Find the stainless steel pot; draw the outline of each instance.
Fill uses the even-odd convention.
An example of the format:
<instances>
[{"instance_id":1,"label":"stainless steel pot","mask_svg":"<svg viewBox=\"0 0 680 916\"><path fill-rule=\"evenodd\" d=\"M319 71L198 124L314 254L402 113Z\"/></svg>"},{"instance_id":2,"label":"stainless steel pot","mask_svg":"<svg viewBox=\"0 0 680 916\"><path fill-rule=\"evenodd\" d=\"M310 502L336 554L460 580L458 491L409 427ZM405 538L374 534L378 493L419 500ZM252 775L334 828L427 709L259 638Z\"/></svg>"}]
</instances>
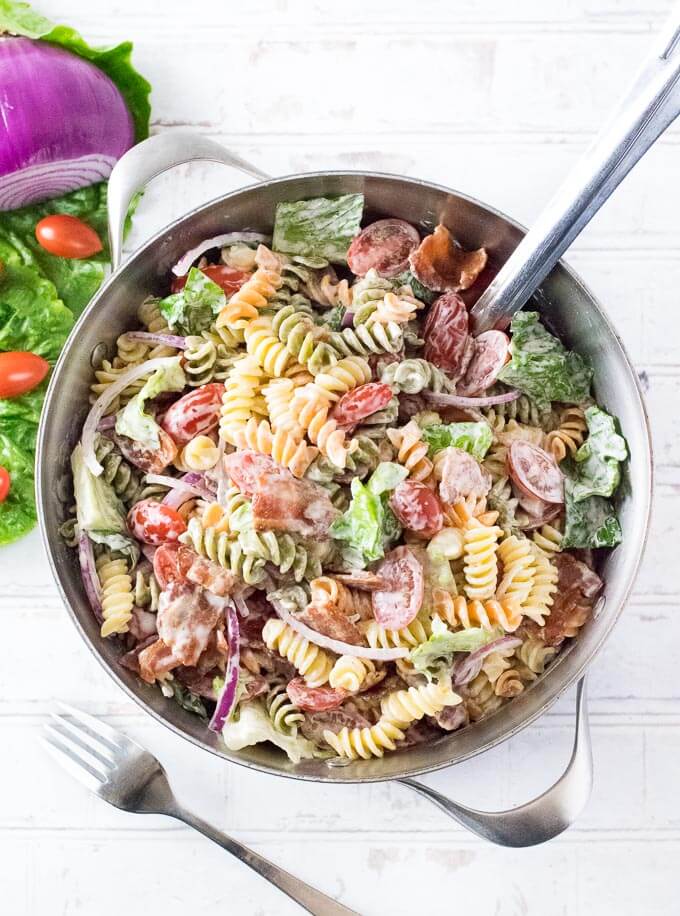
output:
<instances>
[{"instance_id":1,"label":"stainless steel pot","mask_svg":"<svg viewBox=\"0 0 680 916\"><path fill-rule=\"evenodd\" d=\"M101 639L82 585L76 558L56 531L64 518L70 455L87 411L93 358L101 359L103 346L112 352L117 335L134 325L137 307L150 292L165 293L172 264L204 238L245 227L270 231L276 202L352 192L364 193L368 220L388 216L403 218L427 232L441 219L466 248L487 247L492 264L503 264L525 233L516 222L481 202L441 186L404 177L376 173L320 172L266 180L213 200L182 217L147 242L120 268L121 221L133 193L150 179L173 166L196 158L221 161L260 177L261 173L207 139L184 134L170 134L152 138L129 152L114 170L110 185L111 239L115 270L78 321L55 368L46 398L38 442L37 495L40 524L51 566L66 607L88 647L117 683L157 720L200 747L233 762L271 774L323 782L363 782L399 779L432 798L461 822L496 841L513 845L530 845L562 831L587 798L591 782L590 749L586 734L577 739L569 775L535 802L514 811L486 815L459 806L410 779L415 776L452 765L494 747L534 721L584 673L609 634L623 608L636 575L648 529L652 483L652 458L649 429L637 378L621 342L604 311L578 276L563 262L552 270L536 298L549 324L572 347L590 358L596 367L595 390L598 401L619 418L632 453L621 489L619 512L625 539L604 563L605 593L593 618L543 678L491 717L429 744L386 755L383 759L353 762L341 767L317 760L292 766L278 750L261 745L238 752L229 752L204 723L118 665L119 650L114 642ZM579 722L584 723L584 692L579 690Z\"/></svg>"}]
</instances>

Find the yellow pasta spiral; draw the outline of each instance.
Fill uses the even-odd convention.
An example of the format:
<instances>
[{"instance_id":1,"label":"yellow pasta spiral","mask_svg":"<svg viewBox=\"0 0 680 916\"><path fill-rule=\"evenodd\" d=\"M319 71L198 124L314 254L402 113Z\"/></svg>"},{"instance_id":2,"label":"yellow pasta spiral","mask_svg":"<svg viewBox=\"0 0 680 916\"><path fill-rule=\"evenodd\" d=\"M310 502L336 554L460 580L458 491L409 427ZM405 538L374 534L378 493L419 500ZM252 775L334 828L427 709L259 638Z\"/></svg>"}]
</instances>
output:
<instances>
[{"instance_id":1,"label":"yellow pasta spiral","mask_svg":"<svg viewBox=\"0 0 680 916\"><path fill-rule=\"evenodd\" d=\"M312 462L318 454L318 449L303 442L297 441L291 434L284 430L272 431L269 422L265 420L258 421L252 417L242 428L231 428L229 433L230 437L229 441L239 449L251 449L272 457L276 462L289 469L295 477L302 478Z\"/></svg>"},{"instance_id":2,"label":"yellow pasta spiral","mask_svg":"<svg viewBox=\"0 0 680 916\"><path fill-rule=\"evenodd\" d=\"M498 709L503 703L503 699L496 695L493 684L482 670L465 688L466 695L465 706L472 721L478 721Z\"/></svg>"},{"instance_id":3,"label":"yellow pasta spiral","mask_svg":"<svg viewBox=\"0 0 680 916\"><path fill-rule=\"evenodd\" d=\"M396 460L408 470L411 479L422 482L429 478L433 469L433 464L427 456L428 446L422 439L422 431L415 420L411 420L401 429L387 429L387 436L397 452Z\"/></svg>"},{"instance_id":4,"label":"yellow pasta spiral","mask_svg":"<svg viewBox=\"0 0 680 916\"><path fill-rule=\"evenodd\" d=\"M273 430L285 430L297 439L301 439L304 435L304 428L291 411L291 404L297 388L294 380L290 378L274 378L261 390L266 404L270 423Z\"/></svg>"},{"instance_id":5,"label":"yellow pasta spiral","mask_svg":"<svg viewBox=\"0 0 680 916\"><path fill-rule=\"evenodd\" d=\"M525 640L515 651L517 658L521 661L535 674L542 674L548 662L556 655L557 651L554 647L547 646L544 641L538 638L530 637Z\"/></svg>"},{"instance_id":6,"label":"yellow pasta spiral","mask_svg":"<svg viewBox=\"0 0 680 916\"><path fill-rule=\"evenodd\" d=\"M494 684L494 691L497 696L505 698L511 698L520 694L524 689L524 684L518 671L513 668L509 668L499 675Z\"/></svg>"},{"instance_id":7,"label":"yellow pasta spiral","mask_svg":"<svg viewBox=\"0 0 680 916\"><path fill-rule=\"evenodd\" d=\"M563 536L562 532L556 527L545 523L541 528L534 531L532 538L534 544L542 550L547 556L551 556L561 551L561 544Z\"/></svg>"},{"instance_id":8,"label":"yellow pasta spiral","mask_svg":"<svg viewBox=\"0 0 680 916\"><path fill-rule=\"evenodd\" d=\"M273 332L271 319L267 318L259 318L250 322L244 330L244 334L248 353L253 356L270 377L280 377L285 375L287 369L293 358L284 345Z\"/></svg>"},{"instance_id":9,"label":"yellow pasta spiral","mask_svg":"<svg viewBox=\"0 0 680 916\"><path fill-rule=\"evenodd\" d=\"M526 602L532 589L534 582L536 566L530 540L512 535L503 539L498 548L498 555L503 565L503 577L497 588L496 595L497 599L507 598L521 606Z\"/></svg>"},{"instance_id":10,"label":"yellow pasta spiral","mask_svg":"<svg viewBox=\"0 0 680 916\"><path fill-rule=\"evenodd\" d=\"M336 734L329 730L324 730L323 737L327 744L341 757L350 759L378 757L382 757L386 750L392 751L396 749L396 742L404 739L404 734L395 724L381 719L377 724L369 727L350 729L346 727Z\"/></svg>"},{"instance_id":11,"label":"yellow pasta spiral","mask_svg":"<svg viewBox=\"0 0 680 916\"><path fill-rule=\"evenodd\" d=\"M573 456L584 440L587 430L587 425L584 412L579 406L569 406L562 411L558 428L548 433L545 438L547 449L559 464L569 454Z\"/></svg>"},{"instance_id":12,"label":"yellow pasta spiral","mask_svg":"<svg viewBox=\"0 0 680 916\"><path fill-rule=\"evenodd\" d=\"M334 663L324 650L310 643L282 621L276 618L270 618L266 623L262 632L263 640L269 649L277 651L281 656L286 658L300 673L310 687L318 687L327 683Z\"/></svg>"},{"instance_id":13,"label":"yellow pasta spiral","mask_svg":"<svg viewBox=\"0 0 680 916\"><path fill-rule=\"evenodd\" d=\"M180 451L179 460L174 463L180 470L200 471L206 471L216 466L220 453L218 447L208 435L197 435Z\"/></svg>"},{"instance_id":14,"label":"yellow pasta spiral","mask_svg":"<svg viewBox=\"0 0 680 916\"><path fill-rule=\"evenodd\" d=\"M220 426L220 436L232 445L236 445L235 438L236 431L243 428L254 415L265 415L266 408L260 394L260 390L266 378L265 373L252 356L246 354L234 363L225 382L225 389L222 399Z\"/></svg>"},{"instance_id":15,"label":"yellow pasta spiral","mask_svg":"<svg viewBox=\"0 0 680 916\"><path fill-rule=\"evenodd\" d=\"M522 609L523 613L542 627L548 615L554 600L553 596L557 590L558 571L547 556L539 549L533 545L535 568L533 587Z\"/></svg>"},{"instance_id":16,"label":"yellow pasta spiral","mask_svg":"<svg viewBox=\"0 0 680 916\"><path fill-rule=\"evenodd\" d=\"M282 282L280 275L277 271L259 268L230 299L228 303L222 307L216 321L216 328L226 327L237 335L242 334L250 321L258 318L258 309L265 307L269 299L273 297Z\"/></svg>"},{"instance_id":17,"label":"yellow pasta spiral","mask_svg":"<svg viewBox=\"0 0 680 916\"><path fill-rule=\"evenodd\" d=\"M426 684L392 692L382 699L381 704L382 717L403 728L407 727L411 722L422 719L425 715L432 716L441 711L444 707L455 705L461 702L461 698L452 690L450 682L443 679L438 682Z\"/></svg>"},{"instance_id":18,"label":"yellow pasta spiral","mask_svg":"<svg viewBox=\"0 0 680 916\"><path fill-rule=\"evenodd\" d=\"M353 442L347 442L345 432L338 428L337 422L329 417L330 401L311 383L297 390L291 404L291 413L306 431L310 442L317 446L320 452L331 461L336 468L343 470L347 463L347 455L355 446Z\"/></svg>"},{"instance_id":19,"label":"yellow pasta spiral","mask_svg":"<svg viewBox=\"0 0 680 916\"><path fill-rule=\"evenodd\" d=\"M101 628L101 637L128 632L134 604L132 589L132 580L128 570L128 565L125 559L112 559L109 553L104 553L96 561L96 568L101 588L101 598L103 621Z\"/></svg>"},{"instance_id":20,"label":"yellow pasta spiral","mask_svg":"<svg viewBox=\"0 0 680 916\"><path fill-rule=\"evenodd\" d=\"M337 659L329 675L329 683L331 687L343 689L353 693L358 692L368 674L375 672L375 664L370 660L347 655L343 655Z\"/></svg>"},{"instance_id":21,"label":"yellow pasta spiral","mask_svg":"<svg viewBox=\"0 0 680 916\"><path fill-rule=\"evenodd\" d=\"M376 620L370 620L361 625L361 629L368 643L371 648L405 648L414 647L424 642L429 638L430 630L422 621L416 618L407 626L400 629L389 629L382 627Z\"/></svg>"},{"instance_id":22,"label":"yellow pasta spiral","mask_svg":"<svg viewBox=\"0 0 680 916\"><path fill-rule=\"evenodd\" d=\"M359 385L367 383L372 377L371 369L364 358L357 356L350 356L340 360L333 366L316 376L313 383L321 395L331 402L337 401L343 394Z\"/></svg>"},{"instance_id":23,"label":"yellow pasta spiral","mask_svg":"<svg viewBox=\"0 0 680 916\"><path fill-rule=\"evenodd\" d=\"M475 520L476 524L471 524L464 531L464 557L465 591L468 597L472 599L485 599L490 598L495 594L497 578L497 540L503 533L500 527L483 525Z\"/></svg>"},{"instance_id":24,"label":"yellow pasta spiral","mask_svg":"<svg viewBox=\"0 0 680 916\"><path fill-rule=\"evenodd\" d=\"M499 601L494 599L490 599L483 602L479 600L468 601L462 596L454 596L442 589L434 588L432 594L432 604L433 614L446 622L452 627L462 627L466 629L474 627L480 627L491 629L496 626L501 626L505 632L514 632L520 624L522 619L522 613L516 604L507 600Z\"/></svg>"}]
</instances>

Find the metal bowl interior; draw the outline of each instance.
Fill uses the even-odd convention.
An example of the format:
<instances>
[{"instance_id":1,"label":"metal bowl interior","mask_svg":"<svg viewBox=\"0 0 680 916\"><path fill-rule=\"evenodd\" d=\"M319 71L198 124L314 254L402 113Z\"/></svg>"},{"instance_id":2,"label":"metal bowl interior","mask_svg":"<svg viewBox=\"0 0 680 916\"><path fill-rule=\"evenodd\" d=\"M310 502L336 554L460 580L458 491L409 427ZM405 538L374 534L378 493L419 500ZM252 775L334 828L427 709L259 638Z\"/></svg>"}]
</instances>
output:
<instances>
[{"instance_id":1,"label":"metal bowl interior","mask_svg":"<svg viewBox=\"0 0 680 916\"><path fill-rule=\"evenodd\" d=\"M647 532L651 500L652 464L649 429L637 379L619 338L593 295L563 262L554 269L537 296L537 304L553 329L573 348L591 359L595 367L595 390L598 401L618 417L631 450L618 507L625 540L604 560L605 596L594 617L543 678L488 719L429 744L386 755L383 759L333 766L320 760L292 766L283 753L266 744L230 753L201 721L118 665L119 651L114 641L102 640L84 593L74 552L63 543L57 531L66 514L69 486L69 458L87 411L92 352L103 343L111 350L119 334L134 325L137 306L151 292L164 293L171 266L185 252L204 238L245 227L270 231L276 202L330 194L364 192L368 217L399 216L428 231L442 219L466 248L487 247L492 265L503 263L523 235L522 228L504 215L464 195L436 185L391 175L336 172L299 175L265 182L219 198L184 216L147 242L104 285L79 320L52 375L39 434L36 487L41 528L49 559L65 604L84 641L115 681L153 717L200 747L233 762L277 775L332 782L373 781L412 776L460 762L505 740L539 716L579 677L602 645L623 608L639 564Z\"/></svg>"}]
</instances>

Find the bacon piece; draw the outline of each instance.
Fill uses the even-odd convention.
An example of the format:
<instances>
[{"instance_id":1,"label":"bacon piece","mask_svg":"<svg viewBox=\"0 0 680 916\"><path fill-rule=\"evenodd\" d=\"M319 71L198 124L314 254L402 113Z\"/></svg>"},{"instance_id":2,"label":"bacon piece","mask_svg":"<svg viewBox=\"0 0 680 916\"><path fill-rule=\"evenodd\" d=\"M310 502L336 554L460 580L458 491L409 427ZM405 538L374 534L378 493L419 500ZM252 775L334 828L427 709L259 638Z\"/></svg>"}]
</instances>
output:
<instances>
[{"instance_id":1,"label":"bacon piece","mask_svg":"<svg viewBox=\"0 0 680 916\"><path fill-rule=\"evenodd\" d=\"M167 590L160 594L157 622L159 636L170 649L178 664L194 667L207 647L213 631L224 614L224 602L204 589L185 583L171 582Z\"/></svg>"},{"instance_id":2,"label":"bacon piece","mask_svg":"<svg viewBox=\"0 0 680 916\"><path fill-rule=\"evenodd\" d=\"M224 459L224 467L228 476L244 495L249 498L253 496L258 486L259 481L265 476L273 476L288 479L294 479L292 474L285 468L281 466L270 457L253 450L240 450L227 455Z\"/></svg>"},{"instance_id":3,"label":"bacon piece","mask_svg":"<svg viewBox=\"0 0 680 916\"><path fill-rule=\"evenodd\" d=\"M140 678L151 685L157 680L162 680L165 674L177 667L180 663L171 650L162 640L158 639L139 653L138 660Z\"/></svg>"},{"instance_id":4,"label":"bacon piece","mask_svg":"<svg viewBox=\"0 0 680 916\"><path fill-rule=\"evenodd\" d=\"M491 487L491 478L487 471L469 454L465 450L451 446L446 449L446 453L441 464L441 481L439 485L439 492L442 499L445 503L454 504L463 501L472 496L476 499L486 496Z\"/></svg>"},{"instance_id":5,"label":"bacon piece","mask_svg":"<svg viewBox=\"0 0 680 916\"><path fill-rule=\"evenodd\" d=\"M157 634L156 615L139 607L133 607L132 616L129 626L129 630L134 638L141 642Z\"/></svg>"},{"instance_id":6,"label":"bacon piece","mask_svg":"<svg viewBox=\"0 0 680 916\"><path fill-rule=\"evenodd\" d=\"M388 581L383 577L369 571L356 570L349 573L333 573L333 578L352 588L368 591L379 591L388 588Z\"/></svg>"},{"instance_id":7,"label":"bacon piece","mask_svg":"<svg viewBox=\"0 0 680 916\"><path fill-rule=\"evenodd\" d=\"M410 254L409 261L412 270L418 280L429 289L442 292L464 290L471 286L487 263L487 251L483 248L472 251L465 251L456 243L448 229L441 222L431 235L425 237L415 251Z\"/></svg>"},{"instance_id":8,"label":"bacon piece","mask_svg":"<svg viewBox=\"0 0 680 916\"><path fill-rule=\"evenodd\" d=\"M582 593L585 598L593 599L603 587L603 581L590 567L569 553L565 552L556 554L554 560L559 572L559 587L566 590L577 589Z\"/></svg>"},{"instance_id":9,"label":"bacon piece","mask_svg":"<svg viewBox=\"0 0 680 916\"><path fill-rule=\"evenodd\" d=\"M321 634L330 638L355 645L364 645L364 639L360 630L333 604L318 604L310 603L296 618Z\"/></svg>"},{"instance_id":10,"label":"bacon piece","mask_svg":"<svg viewBox=\"0 0 680 916\"><path fill-rule=\"evenodd\" d=\"M271 475L264 475L258 482L252 501L253 523L257 530L278 530L297 534L307 538L324 539L328 537L328 529L340 513L332 504L326 491L316 483Z\"/></svg>"},{"instance_id":11,"label":"bacon piece","mask_svg":"<svg viewBox=\"0 0 680 916\"><path fill-rule=\"evenodd\" d=\"M553 560L559 573L555 598L545 625L540 629L536 624L527 623L527 632L542 639L550 646L557 647L567 638L574 637L591 615L594 601L603 584L599 576L585 564L569 553L558 553Z\"/></svg>"},{"instance_id":12,"label":"bacon piece","mask_svg":"<svg viewBox=\"0 0 680 916\"><path fill-rule=\"evenodd\" d=\"M236 580L232 573L213 561L207 559L196 554L188 548L180 548L193 553L194 557L188 569L186 576L189 581L203 587L217 596L226 597L231 594Z\"/></svg>"},{"instance_id":13,"label":"bacon piece","mask_svg":"<svg viewBox=\"0 0 680 916\"><path fill-rule=\"evenodd\" d=\"M323 734L326 729L338 734L344 727L352 728L357 727L363 728L372 725L372 721L357 711L346 707L308 714L300 725L300 729L305 738L319 744L324 744Z\"/></svg>"}]
</instances>

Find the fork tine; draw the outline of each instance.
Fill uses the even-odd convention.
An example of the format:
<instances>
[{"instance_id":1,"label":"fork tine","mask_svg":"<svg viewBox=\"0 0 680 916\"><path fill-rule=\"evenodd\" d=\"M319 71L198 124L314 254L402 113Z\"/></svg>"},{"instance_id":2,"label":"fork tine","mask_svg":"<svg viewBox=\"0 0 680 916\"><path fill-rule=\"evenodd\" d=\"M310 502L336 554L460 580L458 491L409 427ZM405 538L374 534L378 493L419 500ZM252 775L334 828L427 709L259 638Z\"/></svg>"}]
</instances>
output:
<instances>
[{"instance_id":1,"label":"fork tine","mask_svg":"<svg viewBox=\"0 0 680 916\"><path fill-rule=\"evenodd\" d=\"M94 740L98 740L108 744L111 751L125 750L126 743L131 740L115 729L107 725L103 722L60 700L56 703L65 713L77 721L83 731L87 732Z\"/></svg>"},{"instance_id":2,"label":"fork tine","mask_svg":"<svg viewBox=\"0 0 680 916\"><path fill-rule=\"evenodd\" d=\"M103 785L104 781L98 772L88 764L72 754L55 736L41 736L39 740L45 749L61 766L90 791L98 793Z\"/></svg>"},{"instance_id":3,"label":"fork tine","mask_svg":"<svg viewBox=\"0 0 680 916\"><path fill-rule=\"evenodd\" d=\"M49 726L54 731L58 732L66 742L76 744L83 751L100 763L106 772L110 770L116 766L115 752L110 751L108 745L91 739L87 733L76 724L70 722L63 716L53 713Z\"/></svg>"},{"instance_id":4,"label":"fork tine","mask_svg":"<svg viewBox=\"0 0 680 916\"><path fill-rule=\"evenodd\" d=\"M113 768L108 762L101 758L86 745L73 739L68 733L63 731L53 723L45 723L44 730L50 738L58 741L64 751L68 753L81 764L87 766L100 780L106 780L110 772Z\"/></svg>"}]
</instances>

